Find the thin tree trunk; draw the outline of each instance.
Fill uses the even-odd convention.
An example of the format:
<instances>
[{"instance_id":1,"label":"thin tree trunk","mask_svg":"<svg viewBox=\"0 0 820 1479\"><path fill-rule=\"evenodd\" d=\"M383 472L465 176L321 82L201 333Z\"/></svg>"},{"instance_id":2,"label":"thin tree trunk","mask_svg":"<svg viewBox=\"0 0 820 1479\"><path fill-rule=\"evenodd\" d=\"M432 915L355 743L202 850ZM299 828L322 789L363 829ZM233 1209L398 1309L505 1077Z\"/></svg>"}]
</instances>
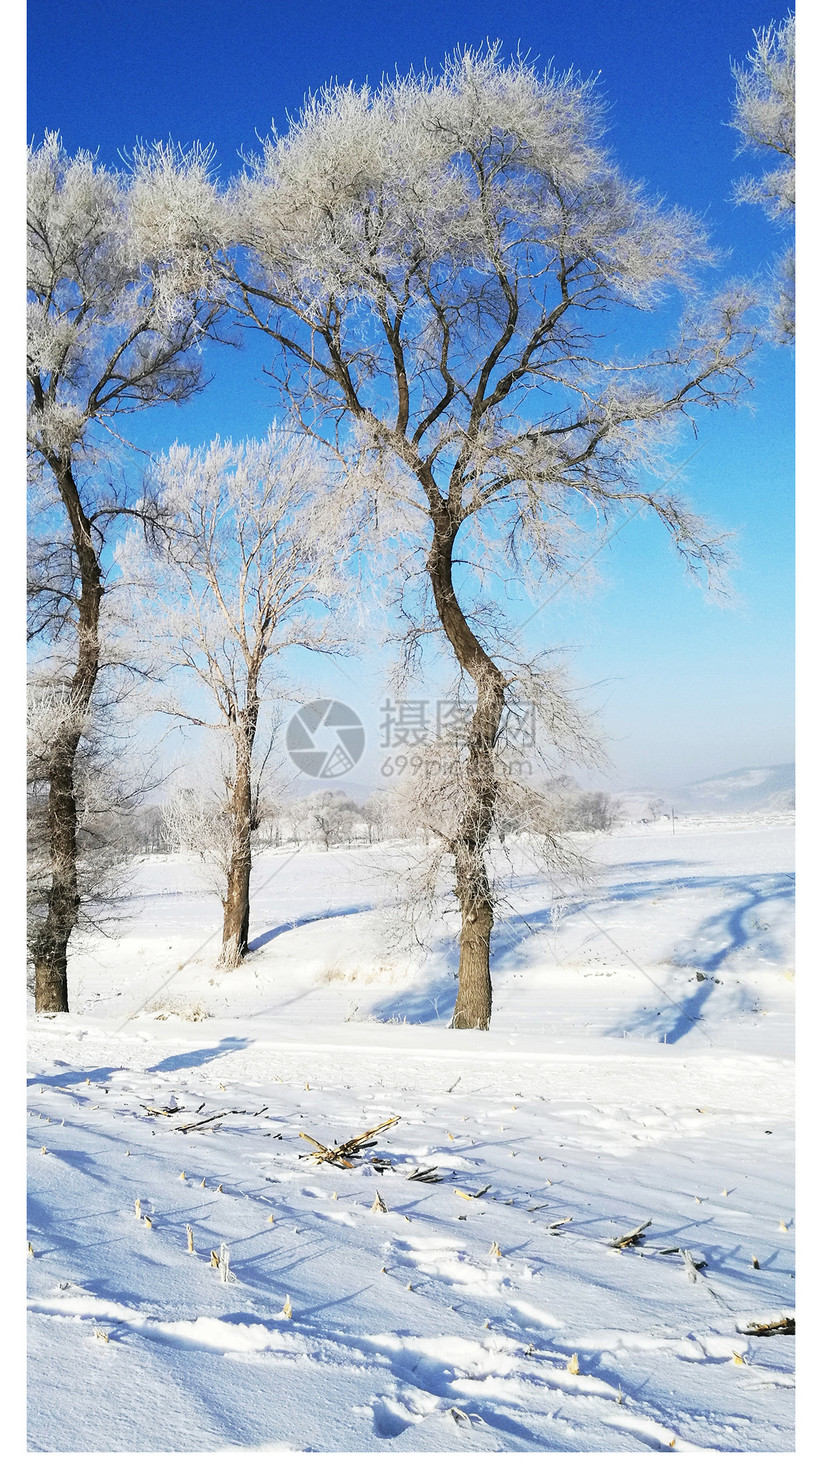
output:
<instances>
[{"instance_id":1,"label":"thin tree trunk","mask_svg":"<svg viewBox=\"0 0 820 1479\"><path fill-rule=\"evenodd\" d=\"M234 969L240 965L249 949L249 902L252 861L251 838L254 824L251 763L259 703L254 699L239 718L236 740L236 771L231 801L233 821L233 840L227 878L227 888L223 911L223 931L220 964L224 969Z\"/></svg>"},{"instance_id":2,"label":"thin tree trunk","mask_svg":"<svg viewBox=\"0 0 820 1479\"><path fill-rule=\"evenodd\" d=\"M453 843L456 884L462 919L459 964L459 987L451 1025L455 1028L488 1029L492 1010L492 984L490 966L491 935L494 919L492 896L483 856L495 817L497 794L494 753L503 711L505 679L470 628L457 600L452 582L452 551L458 527L446 510L434 521L434 538L427 564L439 617L458 662L476 684L477 698L467 738L468 755L465 770L466 798Z\"/></svg>"},{"instance_id":3,"label":"thin tree trunk","mask_svg":"<svg viewBox=\"0 0 820 1479\"><path fill-rule=\"evenodd\" d=\"M78 656L69 688L70 718L56 742L48 773L48 820L51 876L45 920L34 934L31 948L35 969L35 1007L38 1012L65 1012L69 1011L67 963L68 944L78 918L80 903L77 868L77 816L75 786L75 765L77 752L99 670L99 621L103 587L102 571L94 549L90 523L85 513L69 461L54 459L51 464L70 523L80 575L80 593L77 605Z\"/></svg>"}]
</instances>

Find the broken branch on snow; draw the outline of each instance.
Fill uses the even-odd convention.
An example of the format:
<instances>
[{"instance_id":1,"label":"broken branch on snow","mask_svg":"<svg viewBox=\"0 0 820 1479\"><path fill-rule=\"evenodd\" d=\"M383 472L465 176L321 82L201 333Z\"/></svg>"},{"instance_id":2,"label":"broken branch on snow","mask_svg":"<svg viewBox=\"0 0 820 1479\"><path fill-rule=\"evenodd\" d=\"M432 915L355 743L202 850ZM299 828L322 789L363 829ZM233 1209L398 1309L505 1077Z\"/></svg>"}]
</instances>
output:
<instances>
[{"instance_id":1,"label":"broken branch on snow","mask_svg":"<svg viewBox=\"0 0 820 1479\"><path fill-rule=\"evenodd\" d=\"M629 1232L621 1236L609 1241L609 1246L615 1249L620 1250L626 1247L637 1245L642 1240L645 1229L651 1225L651 1219L648 1219L640 1225Z\"/></svg>"},{"instance_id":2,"label":"broken branch on snow","mask_svg":"<svg viewBox=\"0 0 820 1479\"><path fill-rule=\"evenodd\" d=\"M749 1336L772 1336L777 1334L796 1335L795 1317L785 1316L780 1319L766 1323L753 1323L740 1333Z\"/></svg>"},{"instance_id":3,"label":"broken branch on snow","mask_svg":"<svg viewBox=\"0 0 820 1479\"><path fill-rule=\"evenodd\" d=\"M317 1148L307 1154L320 1163L325 1161L351 1169L354 1163L346 1157L357 1155L370 1148L376 1143L372 1138L398 1122L400 1117L396 1116L354 1137L340 1145L329 1147L324 1145L305 1133L299 1132L301 1137Z\"/></svg>"}]
</instances>

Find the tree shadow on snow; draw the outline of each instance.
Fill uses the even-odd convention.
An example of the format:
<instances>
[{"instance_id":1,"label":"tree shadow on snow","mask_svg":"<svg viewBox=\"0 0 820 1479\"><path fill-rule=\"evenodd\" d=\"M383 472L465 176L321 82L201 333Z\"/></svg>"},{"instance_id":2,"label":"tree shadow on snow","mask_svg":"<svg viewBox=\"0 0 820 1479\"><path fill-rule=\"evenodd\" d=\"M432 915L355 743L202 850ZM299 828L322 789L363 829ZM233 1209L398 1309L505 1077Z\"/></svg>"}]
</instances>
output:
<instances>
[{"instance_id":1,"label":"tree shadow on snow","mask_svg":"<svg viewBox=\"0 0 820 1479\"><path fill-rule=\"evenodd\" d=\"M681 893L697 894L720 889L738 896L725 908L707 916L670 954L671 965L696 970L709 977L725 966L731 956L758 938L753 921L753 911L769 904L794 899L794 873L778 873L753 876L678 876L660 882L654 878L635 878L598 891L593 897L560 900L557 904L498 920L493 939L492 970L532 964L531 944L533 937L587 911L591 923L610 924L605 912L623 902L673 902ZM402 989L371 1008L371 1015L382 1021L400 1020L415 1024L450 1020L456 999L458 955L456 940L436 949L433 968L422 985ZM641 1029L645 1034L651 1012L656 1012L651 1035L673 1044L692 1030L715 988L715 980L707 980L680 1003L640 1008L605 1033L616 1037ZM769 959L776 964L783 958L780 947L772 937L769 943ZM647 873L668 865L662 862L626 864ZM752 1001L742 994L735 1006L748 1007Z\"/></svg>"},{"instance_id":2,"label":"tree shadow on snow","mask_svg":"<svg viewBox=\"0 0 820 1479\"><path fill-rule=\"evenodd\" d=\"M409 984L370 1008L369 1016L383 1022L400 1022L415 1025L439 1021L447 1026L453 1014L457 992L458 949L456 941L438 945L432 952L433 964L427 979L415 986Z\"/></svg>"},{"instance_id":3,"label":"tree shadow on snow","mask_svg":"<svg viewBox=\"0 0 820 1479\"><path fill-rule=\"evenodd\" d=\"M147 1072L169 1072L183 1069L200 1067L221 1057L242 1050L250 1045L251 1039L244 1037L230 1037L222 1040L217 1044L168 1057L145 1070Z\"/></svg>"},{"instance_id":4,"label":"tree shadow on snow","mask_svg":"<svg viewBox=\"0 0 820 1479\"><path fill-rule=\"evenodd\" d=\"M740 894L739 902L706 918L697 929L697 943L689 940L676 947L677 963L708 971L719 969L730 954L751 941L748 913L769 903L793 898L794 873L724 876L680 876L660 882L651 879L625 882L578 899L565 898L550 906L499 920L494 937L493 963L497 966L508 957L515 957L530 936L576 915L587 913L592 921L601 923L600 912L622 902L673 901L676 895L720 889ZM704 935L716 937L714 950L704 950L701 942Z\"/></svg>"},{"instance_id":5,"label":"tree shadow on snow","mask_svg":"<svg viewBox=\"0 0 820 1479\"><path fill-rule=\"evenodd\" d=\"M371 904L361 904L339 909L331 909L308 916L304 916L285 922L273 927L249 942L249 951L253 952L260 949L282 934L301 927L328 919L340 918L371 911L376 906Z\"/></svg>"},{"instance_id":6,"label":"tree shadow on snow","mask_svg":"<svg viewBox=\"0 0 820 1479\"><path fill-rule=\"evenodd\" d=\"M37 1085L45 1087L60 1088L67 1088L90 1080L92 1084L108 1083L115 1074L127 1072L123 1064L115 1067L70 1069L63 1073L32 1075L27 1080L29 1087Z\"/></svg>"},{"instance_id":7,"label":"tree shadow on snow","mask_svg":"<svg viewBox=\"0 0 820 1479\"><path fill-rule=\"evenodd\" d=\"M708 978L681 1001L656 1007L652 1035L670 1044L678 1042L695 1028L707 1003L721 983L714 979L714 973L728 965L732 956L753 942L755 931L750 912L773 902L794 900L794 874L775 874L722 880L723 886L735 889L741 896L730 905L708 916L697 929L696 938L683 941L671 954L672 965L694 968ZM647 1008L639 1008L626 1019L610 1028L605 1035L618 1036L646 1028ZM754 998L742 987L734 989L731 1004L734 1011L750 1010ZM782 960L781 949L772 941L770 956L772 963Z\"/></svg>"}]
</instances>

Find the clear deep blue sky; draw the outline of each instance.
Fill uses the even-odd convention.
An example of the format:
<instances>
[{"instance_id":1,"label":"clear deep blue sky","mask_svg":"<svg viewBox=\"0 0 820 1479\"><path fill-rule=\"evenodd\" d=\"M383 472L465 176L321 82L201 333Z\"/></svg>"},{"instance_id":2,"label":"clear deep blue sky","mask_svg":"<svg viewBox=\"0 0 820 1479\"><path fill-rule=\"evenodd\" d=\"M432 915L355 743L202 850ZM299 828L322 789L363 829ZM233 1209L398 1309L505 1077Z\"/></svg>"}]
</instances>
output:
<instances>
[{"instance_id":1,"label":"clear deep blue sky","mask_svg":"<svg viewBox=\"0 0 820 1479\"><path fill-rule=\"evenodd\" d=\"M29 8L29 138L59 128L69 150L88 146L109 163L138 137L212 141L224 177L239 167L238 152L298 109L305 93L332 78L357 82L439 60L456 45L500 38L506 47L595 76L610 106L609 143L624 169L657 192L705 217L733 275L762 273L781 245L780 235L758 209L730 204L732 181L752 163L735 157L735 136L727 126L733 89L729 60L741 60L753 43L753 29L784 17L789 7L767 0L522 0L502 4L479 0L360 0L351 6L326 0L144 0L137 6L122 0L36 0ZM766 350L756 365L757 386L746 408L714 415L703 423L701 450L689 468L685 486L692 501L721 525L738 531L737 603L729 610L709 606L684 575L661 530L636 519L597 561L602 583L583 599L569 589L527 628L531 646L567 646L574 670L602 710L614 767L610 784L668 787L742 766L783 762L792 758L793 359L790 350ZM129 429L142 444L260 434L273 412L257 348L213 355L214 383L190 406L132 423ZM338 698L354 700L374 725L383 681L371 660L345 663L348 680L332 669L316 669L316 680ZM381 759L372 744L362 780Z\"/></svg>"}]
</instances>

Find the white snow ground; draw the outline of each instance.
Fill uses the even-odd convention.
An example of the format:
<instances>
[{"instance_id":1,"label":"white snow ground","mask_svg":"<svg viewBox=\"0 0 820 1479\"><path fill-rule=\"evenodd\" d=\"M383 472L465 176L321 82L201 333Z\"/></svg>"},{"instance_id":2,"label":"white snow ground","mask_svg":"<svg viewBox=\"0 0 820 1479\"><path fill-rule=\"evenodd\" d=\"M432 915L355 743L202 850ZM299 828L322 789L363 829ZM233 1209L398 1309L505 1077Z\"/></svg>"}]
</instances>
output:
<instances>
[{"instance_id":1,"label":"white snow ground","mask_svg":"<svg viewBox=\"0 0 820 1479\"><path fill-rule=\"evenodd\" d=\"M550 911L550 891L522 849L495 951L496 1008L489 1034L448 1033L456 959L443 934L425 958L393 942L388 907L394 849L272 854L257 860L251 957L233 977L215 971L219 910L185 861L153 858L139 868L134 917L123 935L74 960L75 1010L65 1019L32 1020L30 1102L30 1448L39 1451L351 1451L783 1452L792 1448L793 1337L743 1332L793 1313L791 827L770 817L692 826L672 837L665 822L600 839L593 885ZM315 1164L299 1132L336 1143L393 1116L401 1117L351 1169ZM651 1218L641 1245L618 1252L608 1242ZM210 1262L222 1243L230 1250L230 1282ZM407 1179L432 1166L437 1182Z\"/></svg>"}]
</instances>

